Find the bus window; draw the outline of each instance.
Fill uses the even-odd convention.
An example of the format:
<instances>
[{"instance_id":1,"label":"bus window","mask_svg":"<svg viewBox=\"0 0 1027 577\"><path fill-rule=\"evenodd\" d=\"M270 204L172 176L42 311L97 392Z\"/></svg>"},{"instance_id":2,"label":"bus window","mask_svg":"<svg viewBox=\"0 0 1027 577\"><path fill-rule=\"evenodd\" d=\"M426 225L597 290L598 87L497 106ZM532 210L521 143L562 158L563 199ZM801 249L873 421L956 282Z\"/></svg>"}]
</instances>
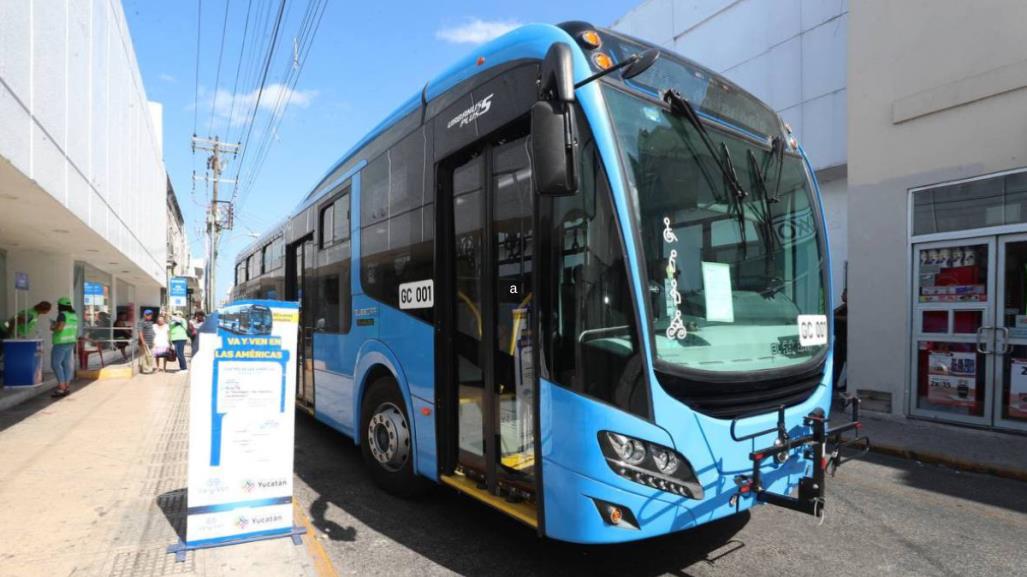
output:
<instances>
[{"instance_id":1,"label":"bus window","mask_svg":"<svg viewBox=\"0 0 1027 577\"><path fill-rule=\"evenodd\" d=\"M350 329L351 305L351 285L350 281L351 245L348 236L336 236L338 230L335 224L341 219L340 215L348 214L350 196L348 192L326 207L322 214L331 213L335 218L335 223L330 224L322 220L322 231L332 239L332 244L319 250L317 254L317 261L315 307L315 325L319 331L331 333L348 333Z\"/></svg>"},{"instance_id":2,"label":"bus window","mask_svg":"<svg viewBox=\"0 0 1027 577\"><path fill-rule=\"evenodd\" d=\"M581 183L575 195L552 198L552 215L550 272L542 277L548 279L549 306L553 309L551 325L544 333L546 354L554 380L558 383L642 416L649 416L648 399L642 371L643 367L622 245L605 173L596 157L595 145L591 143L582 149Z\"/></svg>"},{"instance_id":3,"label":"bus window","mask_svg":"<svg viewBox=\"0 0 1027 577\"><path fill-rule=\"evenodd\" d=\"M417 130L403 139L390 150L371 162L362 172L361 213L361 286L366 294L386 304L399 308L399 285L408 282L430 280L433 276L434 228L430 220L434 218L432 198L424 193L425 144L423 130ZM405 309L403 311L431 323L433 308Z\"/></svg>"}]
</instances>

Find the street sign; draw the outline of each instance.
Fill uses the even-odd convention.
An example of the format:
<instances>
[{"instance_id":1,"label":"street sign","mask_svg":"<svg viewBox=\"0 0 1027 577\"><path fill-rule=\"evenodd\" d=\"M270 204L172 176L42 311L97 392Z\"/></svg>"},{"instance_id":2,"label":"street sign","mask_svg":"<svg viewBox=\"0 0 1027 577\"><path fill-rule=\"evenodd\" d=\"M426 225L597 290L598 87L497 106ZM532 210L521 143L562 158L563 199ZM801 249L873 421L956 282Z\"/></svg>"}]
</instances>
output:
<instances>
[{"instance_id":1,"label":"street sign","mask_svg":"<svg viewBox=\"0 0 1027 577\"><path fill-rule=\"evenodd\" d=\"M30 286L29 277L27 273L19 272L15 272L15 290L29 290Z\"/></svg>"},{"instance_id":2,"label":"street sign","mask_svg":"<svg viewBox=\"0 0 1027 577\"><path fill-rule=\"evenodd\" d=\"M173 277L169 283L169 289L170 305L173 307L186 307L187 295L188 290L186 277Z\"/></svg>"}]
</instances>

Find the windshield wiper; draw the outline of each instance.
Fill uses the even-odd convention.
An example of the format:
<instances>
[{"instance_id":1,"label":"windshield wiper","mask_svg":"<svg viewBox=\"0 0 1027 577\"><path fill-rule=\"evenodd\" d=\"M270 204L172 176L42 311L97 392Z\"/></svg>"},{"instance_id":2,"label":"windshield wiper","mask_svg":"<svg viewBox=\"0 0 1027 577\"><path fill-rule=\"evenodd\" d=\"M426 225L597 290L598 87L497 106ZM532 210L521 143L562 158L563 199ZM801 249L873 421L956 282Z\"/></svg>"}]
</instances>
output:
<instances>
[{"instance_id":1,"label":"windshield wiper","mask_svg":"<svg viewBox=\"0 0 1027 577\"><path fill-rule=\"evenodd\" d=\"M730 190L735 199L741 199L747 196L747 192L743 189L738 179L726 148L722 143L723 158L718 152L708 132L691 104L675 90L671 89L663 92L663 99L669 106L672 114L683 117L696 129L702 141L722 172Z\"/></svg>"}]
</instances>

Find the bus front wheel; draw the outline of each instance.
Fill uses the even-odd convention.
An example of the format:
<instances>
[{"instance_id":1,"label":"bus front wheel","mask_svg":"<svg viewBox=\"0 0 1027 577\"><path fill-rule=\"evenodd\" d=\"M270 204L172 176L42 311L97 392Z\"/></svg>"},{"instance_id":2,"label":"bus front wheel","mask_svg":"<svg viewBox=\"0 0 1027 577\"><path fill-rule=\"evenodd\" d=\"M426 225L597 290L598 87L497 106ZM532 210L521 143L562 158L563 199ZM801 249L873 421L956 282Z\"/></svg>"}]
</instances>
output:
<instances>
[{"instance_id":1,"label":"bus front wheel","mask_svg":"<svg viewBox=\"0 0 1027 577\"><path fill-rule=\"evenodd\" d=\"M370 384L362 402L361 419L361 446L364 460L375 483L390 493L404 497L411 497L423 493L426 483L414 473L412 429L398 385L392 377L382 377Z\"/></svg>"}]
</instances>

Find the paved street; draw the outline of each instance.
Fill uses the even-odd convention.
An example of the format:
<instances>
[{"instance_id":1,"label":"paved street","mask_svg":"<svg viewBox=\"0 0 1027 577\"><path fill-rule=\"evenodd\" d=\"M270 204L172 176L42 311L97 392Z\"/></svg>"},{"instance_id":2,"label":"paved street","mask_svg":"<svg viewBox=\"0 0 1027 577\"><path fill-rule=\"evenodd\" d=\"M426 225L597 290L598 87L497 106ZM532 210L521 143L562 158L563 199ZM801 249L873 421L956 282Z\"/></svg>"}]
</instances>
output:
<instances>
[{"instance_id":1,"label":"paved street","mask_svg":"<svg viewBox=\"0 0 1027 577\"><path fill-rule=\"evenodd\" d=\"M833 577L874 575L977 576L1021 576L1027 563L1027 483L959 472L889 457L873 456L866 461L846 464L829 487L829 515L819 529L812 518L783 510L766 507L687 532L642 543L595 547L538 540L532 531L474 501L441 487L419 502L396 499L376 489L363 471L359 450L348 440L302 414L297 421L296 496L317 528L340 575L543 575L732 576L829 575Z\"/></svg>"}]
</instances>

